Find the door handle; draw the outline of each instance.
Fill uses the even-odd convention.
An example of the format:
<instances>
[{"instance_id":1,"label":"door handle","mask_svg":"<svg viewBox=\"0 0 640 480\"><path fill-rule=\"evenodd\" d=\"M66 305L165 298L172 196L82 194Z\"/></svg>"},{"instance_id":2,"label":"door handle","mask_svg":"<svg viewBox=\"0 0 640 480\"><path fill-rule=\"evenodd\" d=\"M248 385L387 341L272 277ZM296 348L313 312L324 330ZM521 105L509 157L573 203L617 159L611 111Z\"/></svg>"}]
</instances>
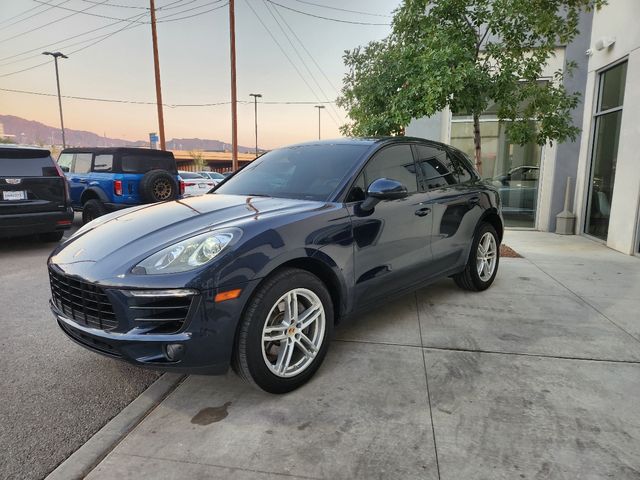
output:
<instances>
[{"instance_id":1,"label":"door handle","mask_svg":"<svg viewBox=\"0 0 640 480\"><path fill-rule=\"evenodd\" d=\"M432 209L428 207L424 207L419 209L414 212L417 216L423 217L429 214L431 210Z\"/></svg>"},{"instance_id":2,"label":"door handle","mask_svg":"<svg viewBox=\"0 0 640 480\"><path fill-rule=\"evenodd\" d=\"M79 182L80 183L84 183L84 184L88 183L88 180L84 179L80 179Z\"/></svg>"}]
</instances>

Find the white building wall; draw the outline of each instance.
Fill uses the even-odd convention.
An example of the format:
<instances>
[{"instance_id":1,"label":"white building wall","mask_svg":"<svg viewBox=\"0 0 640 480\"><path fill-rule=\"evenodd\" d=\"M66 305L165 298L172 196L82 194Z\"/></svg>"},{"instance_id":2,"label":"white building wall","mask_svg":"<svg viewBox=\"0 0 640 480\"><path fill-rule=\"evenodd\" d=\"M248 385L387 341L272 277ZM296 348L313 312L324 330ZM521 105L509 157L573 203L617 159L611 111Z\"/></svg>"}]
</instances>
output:
<instances>
[{"instance_id":1,"label":"white building wall","mask_svg":"<svg viewBox=\"0 0 640 480\"><path fill-rule=\"evenodd\" d=\"M587 85L585 95L585 110L582 141L580 152L578 175L580 180L576 187L575 203L576 207L578 232L583 232L588 198L593 138L593 115L599 72L624 59L628 60L626 83L613 193L607 245L619 251L629 254L637 253L638 243L638 224L640 197L640 29L637 24L640 17L640 0L615 0L594 14L591 41L592 55L589 61ZM598 51L596 47L597 41L606 37L615 37L615 43L609 48Z\"/></svg>"}]
</instances>

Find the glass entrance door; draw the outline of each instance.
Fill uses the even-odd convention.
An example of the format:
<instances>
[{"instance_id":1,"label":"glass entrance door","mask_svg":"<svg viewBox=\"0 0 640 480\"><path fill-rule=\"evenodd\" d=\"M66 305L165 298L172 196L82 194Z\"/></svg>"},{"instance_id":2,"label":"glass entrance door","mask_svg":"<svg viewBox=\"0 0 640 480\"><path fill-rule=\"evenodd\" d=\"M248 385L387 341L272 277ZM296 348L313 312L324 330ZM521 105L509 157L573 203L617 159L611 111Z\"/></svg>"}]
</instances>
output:
<instances>
[{"instance_id":1,"label":"glass entrance door","mask_svg":"<svg viewBox=\"0 0 640 480\"><path fill-rule=\"evenodd\" d=\"M591 165L591 172L585 229L585 233L592 235L603 240L607 240L611 207L611 202L613 195L617 155L622 115L622 110L626 77L627 63L623 62L600 74L598 95L596 107Z\"/></svg>"}]
</instances>

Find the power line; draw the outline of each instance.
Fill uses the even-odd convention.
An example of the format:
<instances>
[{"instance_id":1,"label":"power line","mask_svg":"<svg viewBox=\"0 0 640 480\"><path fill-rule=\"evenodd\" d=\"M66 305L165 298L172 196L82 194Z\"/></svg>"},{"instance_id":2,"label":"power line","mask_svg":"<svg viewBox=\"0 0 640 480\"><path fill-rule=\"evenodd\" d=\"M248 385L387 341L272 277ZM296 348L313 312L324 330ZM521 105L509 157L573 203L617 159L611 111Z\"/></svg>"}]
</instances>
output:
<instances>
[{"instance_id":1,"label":"power line","mask_svg":"<svg viewBox=\"0 0 640 480\"><path fill-rule=\"evenodd\" d=\"M93 97L74 96L68 95L62 95L62 98L85 101L91 101L105 103L125 104L144 105L156 105L155 101L142 101L132 100L112 99ZM190 107L208 107L226 105L232 104L230 101L221 101L219 102L187 104L164 104L162 105L169 108ZM271 105L307 105L321 103L334 103L328 101L324 102L310 101L266 101L261 103ZM28 91L15 89L4 88L0 88L0 91L15 93L49 97L56 97L57 95L52 93ZM251 101L242 100L237 102L239 104L253 105Z\"/></svg>"},{"instance_id":2,"label":"power line","mask_svg":"<svg viewBox=\"0 0 640 480\"><path fill-rule=\"evenodd\" d=\"M311 59L314 64L326 81L331 87L335 92L338 96L338 89L329 78L326 74L323 69L316 60L314 55L307 49L304 43L296 33L291 26L277 8L273 7L273 8L276 13L280 18L284 24L293 35L306 53ZM332 103L331 108L335 115L339 118L341 116Z\"/></svg>"},{"instance_id":3,"label":"power line","mask_svg":"<svg viewBox=\"0 0 640 480\"><path fill-rule=\"evenodd\" d=\"M319 102L320 100L315 91L307 81L300 71L297 66L290 57L277 39L263 21L251 4L249 0L247 0L246 3L255 16L276 44L282 53L292 66L298 75L316 98Z\"/></svg>"},{"instance_id":4,"label":"power line","mask_svg":"<svg viewBox=\"0 0 640 480\"><path fill-rule=\"evenodd\" d=\"M277 18L273 13L270 8L268 3L265 2L264 4L267 9L269 13L276 23L280 29L280 30L300 60L303 66L317 87L322 97L326 99L328 98L311 70L298 50L281 24ZM329 115L333 122L339 127L339 122L329 111Z\"/></svg>"},{"instance_id":5,"label":"power line","mask_svg":"<svg viewBox=\"0 0 640 480\"><path fill-rule=\"evenodd\" d=\"M95 28L66 38L31 49L12 55L6 57L0 58L0 61L8 60L17 57L33 52L38 52L43 49L58 45L64 42L98 31L123 22L124 21L129 21L139 16L139 13L130 17ZM190 0L182 5L172 6L183 1L184 0L175 0L165 5L156 9L159 10L169 10L181 7L194 2L198 0ZM8 62L3 65L6 65L17 62ZM85 42L79 42L75 44L84 43ZM93 39L101 37L93 37ZM89 41L92 39L88 39L85 41ZM38 53L37 57L39 57Z\"/></svg>"},{"instance_id":6,"label":"power line","mask_svg":"<svg viewBox=\"0 0 640 480\"><path fill-rule=\"evenodd\" d=\"M64 10L77 13L81 13L85 15L112 20L116 20L120 22L128 21L133 22L132 20L127 20L122 18L93 13L88 13L83 10L78 10L66 7L63 7L59 5L52 5L55 7ZM42 0L32 0L38 3L45 5L51 5L51 4ZM93 7L101 5L101 3L93 3L92 1ZM147 22L137 22L140 23L149 23ZM93 8L92 6L88 8Z\"/></svg>"},{"instance_id":7,"label":"power line","mask_svg":"<svg viewBox=\"0 0 640 480\"><path fill-rule=\"evenodd\" d=\"M12 55L6 57L0 58L0 61L8 60L13 58L27 54L33 52L38 52L46 48L59 45L67 41L92 33L99 31L117 24L122 23L122 21L116 21L81 33L50 43ZM130 20L139 17L140 13L123 20ZM7 65L14 62L8 62L3 65ZM92 39L88 39L84 41L88 41ZM97 36L92 38L98 38ZM39 57L39 53L37 56Z\"/></svg>"},{"instance_id":8,"label":"power line","mask_svg":"<svg viewBox=\"0 0 640 480\"><path fill-rule=\"evenodd\" d=\"M158 18L157 23L165 22L169 22L181 20L191 18L196 16L214 11L226 7L228 4L228 2L222 5L217 6L208 10L203 11L190 15L182 17L165 20L168 18L188 12L213 5L218 4L225 0L215 0L215 1L187 9L167 15Z\"/></svg>"},{"instance_id":9,"label":"power line","mask_svg":"<svg viewBox=\"0 0 640 480\"><path fill-rule=\"evenodd\" d=\"M136 23L134 24L129 24L108 34L104 35L99 39L89 44L78 49L72 51L67 54L72 55L76 53L86 49L109 38L114 35L124 30L138 27L144 24L140 23ZM16 71L0 75L0 78L10 76L37 68L48 64L50 62L46 61L17 71ZM136 16L139 18L147 14L146 12Z\"/></svg>"},{"instance_id":10,"label":"power line","mask_svg":"<svg viewBox=\"0 0 640 480\"><path fill-rule=\"evenodd\" d=\"M14 39L32 32L54 24L83 12L90 9L94 8L101 4L108 2L110 0L104 0L99 4L92 5L81 11L76 13L72 13L63 17L53 20L45 24L40 25L29 30L27 30L9 37L0 40L0 44L10 40Z\"/></svg>"},{"instance_id":11,"label":"power line","mask_svg":"<svg viewBox=\"0 0 640 480\"><path fill-rule=\"evenodd\" d=\"M351 24L361 25L376 26L389 26L389 23L374 23L353 21L333 18L323 16L295 9L291 7L280 4L271 0L265 0L270 3L279 7L304 15L320 19L342 23Z\"/></svg>"},{"instance_id":12,"label":"power line","mask_svg":"<svg viewBox=\"0 0 640 480\"><path fill-rule=\"evenodd\" d=\"M17 20L9 25L3 26L3 29L12 27L20 23L50 10L55 7L55 5L30 15L21 19ZM9 21L23 14L38 8L40 8L44 5L36 5L30 9L3 21L0 21L0 23L5 23L3 22ZM71 0L63 0L59 5L69 2Z\"/></svg>"},{"instance_id":13,"label":"power line","mask_svg":"<svg viewBox=\"0 0 640 480\"><path fill-rule=\"evenodd\" d=\"M318 7L326 8L327 9L345 12L372 16L383 17L391 18L393 16L386 14L381 14L352 10L316 3L304 0L295 0L297 2ZM86 1L88 0L83 0Z\"/></svg>"},{"instance_id":14,"label":"power line","mask_svg":"<svg viewBox=\"0 0 640 480\"><path fill-rule=\"evenodd\" d=\"M111 3L107 5L113 7L122 8L135 9L148 10L148 7L132 6L131 5L113 4ZM95 4L99 5L100 3L96 1L92 0L80 0L86 3Z\"/></svg>"},{"instance_id":15,"label":"power line","mask_svg":"<svg viewBox=\"0 0 640 480\"><path fill-rule=\"evenodd\" d=\"M14 55L0 60L8 59L34 51L38 51L44 48L81 36L121 23L125 21L130 24L125 27L112 32L87 39L67 45L66 48L95 40L91 43L83 47L69 53L71 54L76 53L103 41L120 32L129 28L147 24L149 23L136 21L147 15L147 11L112 23L68 38L60 41L53 44L49 44ZM37 68L49 64L46 61L29 67L12 72L0 75L0 78L10 76ZM182 20L213 11L224 7L228 4L226 4L188 16L176 18L169 20L162 20L165 22ZM20 63L29 59L38 57L41 55L34 55L23 59L19 59L0 65L0 67L16 63ZM161 18L174 16L195 9L191 8L192 9L182 10ZM218 3L224 0L216 0L214 1L194 8L201 8ZM168 4L164 7L174 4L179 2L175 1Z\"/></svg>"}]
</instances>

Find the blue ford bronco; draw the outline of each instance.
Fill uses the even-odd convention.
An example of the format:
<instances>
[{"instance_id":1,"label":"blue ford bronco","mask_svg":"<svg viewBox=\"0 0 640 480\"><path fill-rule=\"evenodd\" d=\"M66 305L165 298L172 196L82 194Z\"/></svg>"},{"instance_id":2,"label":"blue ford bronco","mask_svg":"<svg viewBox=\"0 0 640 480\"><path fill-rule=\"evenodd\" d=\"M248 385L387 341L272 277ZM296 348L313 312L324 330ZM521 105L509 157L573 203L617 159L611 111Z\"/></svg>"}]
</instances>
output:
<instances>
[{"instance_id":1,"label":"blue ford bronco","mask_svg":"<svg viewBox=\"0 0 640 480\"><path fill-rule=\"evenodd\" d=\"M71 202L74 210L81 211L84 224L108 212L137 205L179 199L183 189L173 154L167 151L137 148L91 148L69 148L62 151L58 159L58 164L69 182Z\"/></svg>"}]
</instances>

